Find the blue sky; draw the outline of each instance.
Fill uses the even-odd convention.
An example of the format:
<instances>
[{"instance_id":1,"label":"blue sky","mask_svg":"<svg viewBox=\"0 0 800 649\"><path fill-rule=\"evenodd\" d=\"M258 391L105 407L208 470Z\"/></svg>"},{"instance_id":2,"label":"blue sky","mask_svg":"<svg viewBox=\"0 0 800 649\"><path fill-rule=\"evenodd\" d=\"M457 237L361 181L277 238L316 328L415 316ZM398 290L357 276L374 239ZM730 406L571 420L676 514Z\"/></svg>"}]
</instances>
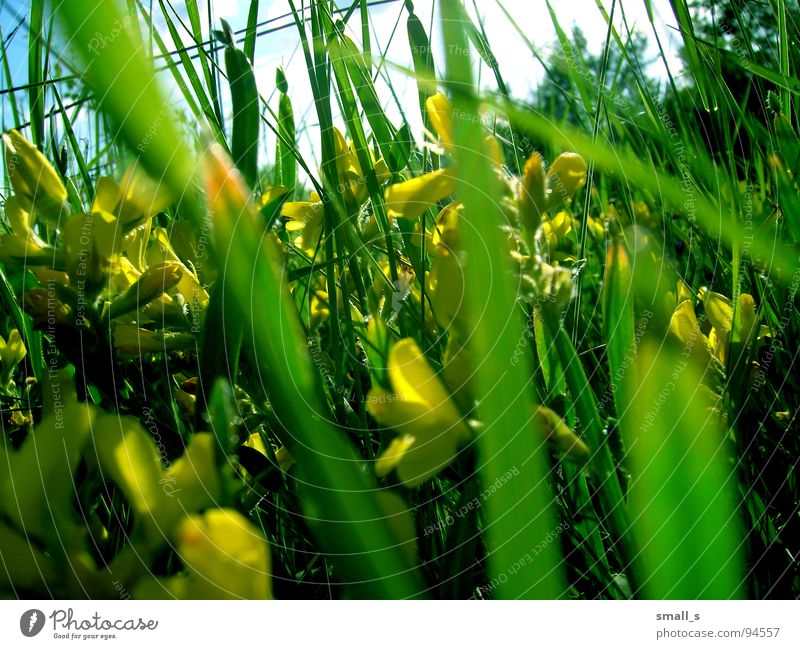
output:
<instances>
[{"instance_id":1,"label":"blue sky","mask_svg":"<svg viewBox=\"0 0 800 649\"><path fill-rule=\"evenodd\" d=\"M545 60L553 48L555 34L545 0L469 0L465 3L473 16L477 7L501 70L514 96L525 99L543 77L543 70L519 35L510 24L500 7L501 2ZM288 26L258 39L254 65L260 91L268 98L273 94L275 71L280 64L285 68L297 120L309 127L299 132L299 144L304 154L313 156L316 149L315 118L310 87L296 29L292 24L288 0L260 0L259 21L270 21L266 27ZM414 106L416 101L416 83L398 68L411 68L411 59L405 27L406 14L401 1L396 1L371 8L373 52L377 49L386 53L386 72L403 105ZM607 27L595 0L553 1L561 26L568 29L575 24L583 30L593 51L598 52L602 47ZM14 85L25 84L27 73L27 33L24 24L8 42L8 35L24 15L26 3L19 0L0 0L3 34L7 42L12 77ZM654 25L660 36L673 72L680 69L673 15L668 0L651 0L654 14ZM228 20L234 30L245 27L250 1L246 0L213 0L214 24L221 18ZM644 0L624 0L617 4L615 24L621 29L622 7L629 25L637 27L652 39L652 27L648 19ZM433 0L417 0L414 4L417 15L427 27L434 11L431 38L434 50L441 56L437 62L442 70L442 53L438 14ZM378 83L379 96L386 99L387 114L399 125L401 116L382 78ZM14 126L7 94L1 96L3 129ZM407 115L411 126L418 134L420 126L417 110L408 110ZM476 70L486 88L493 88L492 76L478 66ZM360 25L356 16L350 27L350 36L360 43ZM648 72L655 77L664 76L663 63L657 61ZM165 76L165 85L179 105L179 96L172 80ZM21 92L16 95L21 108L27 105L26 93ZM613 0L600 0L610 14ZM169 33L164 29L159 31L169 44ZM272 145L268 135L266 149L271 151ZM3 78L3 87L8 87L8 80Z\"/></svg>"}]
</instances>

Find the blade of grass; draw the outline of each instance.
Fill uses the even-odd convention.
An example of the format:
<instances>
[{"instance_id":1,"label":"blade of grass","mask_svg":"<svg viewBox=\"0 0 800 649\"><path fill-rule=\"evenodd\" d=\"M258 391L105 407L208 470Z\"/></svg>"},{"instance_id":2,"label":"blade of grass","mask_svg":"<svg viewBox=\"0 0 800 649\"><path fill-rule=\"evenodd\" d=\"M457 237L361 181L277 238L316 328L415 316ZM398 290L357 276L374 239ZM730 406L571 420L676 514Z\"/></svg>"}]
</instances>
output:
<instances>
[{"instance_id":1,"label":"blade of grass","mask_svg":"<svg viewBox=\"0 0 800 649\"><path fill-rule=\"evenodd\" d=\"M482 153L483 135L470 118L478 114L463 6L456 0L444 0L440 5L444 41L448 44L446 62L448 87L453 95L454 137L457 154L459 181L457 194L464 204L464 227L462 231L468 260L464 271L468 312L474 320L470 345L477 371L477 397L481 416L486 426L477 439L481 482L491 484L515 467L520 473L486 502L485 526L490 577L497 580L498 598L557 598L565 593L560 553L557 544L551 544L534 557L530 551L555 527L552 496L548 483L544 448L535 442L536 435L529 410L533 396L527 362L511 363L517 341L523 336L522 323L515 310L515 296L507 277L507 261L497 252L503 250L502 234L496 226L501 220L495 189L491 187L493 175L486 156Z\"/></svg>"},{"instance_id":2,"label":"blade of grass","mask_svg":"<svg viewBox=\"0 0 800 649\"><path fill-rule=\"evenodd\" d=\"M207 191L215 218L215 239L220 249L235 249L238 253L230 258L228 272L242 281L231 282L239 303L244 306L258 364L269 369L268 388L273 407L288 435L284 440L301 471L298 483L308 499L306 515L308 524L317 532L320 543L331 552L331 557L353 581L357 594L375 597L404 598L420 594L420 586L414 571L398 548L375 495L378 486L368 473L360 468L361 463L342 434L331 426L318 396L317 380L292 298L274 263L278 255L271 240L263 238L254 214L247 209L247 191L236 177L218 146L213 145L206 157L209 183ZM250 286L259 286L258 300L253 299Z\"/></svg>"},{"instance_id":3,"label":"blade of grass","mask_svg":"<svg viewBox=\"0 0 800 649\"><path fill-rule=\"evenodd\" d=\"M255 61L256 31L258 18L259 0L250 0L250 8L249 8L246 32L243 50L252 65Z\"/></svg>"},{"instance_id":4,"label":"blade of grass","mask_svg":"<svg viewBox=\"0 0 800 649\"><path fill-rule=\"evenodd\" d=\"M606 354L617 415L623 412L630 400L624 393L627 385L625 376L628 371L633 371L632 364L635 353L634 322L634 295L632 274L629 256L621 239L617 235L608 245L602 294L603 332L606 345Z\"/></svg>"},{"instance_id":5,"label":"blade of grass","mask_svg":"<svg viewBox=\"0 0 800 649\"><path fill-rule=\"evenodd\" d=\"M742 540L735 496L735 483L729 468L731 450L722 435L721 415L702 384L699 369L670 346L647 340L642 346L637 359L638 382L630 387L635 394L630 413L623 425L632 480L629 495L633 531L641 552L637 560L647 578L641 584L641 595L654 599L736 599L743 595Z\"/></svg>"},{"instance_id":6,"label":"blade of grass","mask_svg":"<svg viewBox=\"0 0 800 649\"><path fill-rule=\"evenodd\" d=\"M44 112L44 87L43 81L47 71L42 64L44 32L44 0L31 0L30 6L28 42L28 80L29 88L28 92L32 142L43 151L44 143L44 125L45 121Z\"/></svg>"}]
</instances>

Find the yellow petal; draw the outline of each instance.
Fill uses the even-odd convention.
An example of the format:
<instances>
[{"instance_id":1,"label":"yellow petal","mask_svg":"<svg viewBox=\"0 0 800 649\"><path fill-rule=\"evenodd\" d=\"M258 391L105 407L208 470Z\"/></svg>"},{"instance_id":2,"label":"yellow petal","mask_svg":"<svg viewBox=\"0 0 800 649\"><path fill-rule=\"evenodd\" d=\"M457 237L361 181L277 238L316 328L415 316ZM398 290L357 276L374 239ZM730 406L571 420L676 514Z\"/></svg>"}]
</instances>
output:
<instances>
[{"instance_id":1,"label":"yellow petal","mask_svg":"<svg viewBox=\"0 0 800 649\"><path fill-rule=\"evenodd\" d=\"M395 470L401 462L409 448L414 444L416 440L413 436L407 435L399 435L392 440L384 451L376 460L375 465L375 472L378 477L385 477Z\"/></svg>"},{"instance_id":2,"label":"yellow petal","mask_svg":"<svg viewBox=\"0 0 800 649\"><path fill-rule=\"evenodd\" d=\"M163 472L162 458L152 438L135 418L115 415L103 415L98 418L94 431L95 449L105 477L112 480L124 494L134 513L137 522L141 523L149 518L165 495L159 483Z\"/></svg>"},{"instance_id":3,"label":"yellow petal","mask_svg":"<svg viewBox=\"0 0 800 649\"><path fill-rule=\"evenodd\" d=\"M455 427L464 426L461 420L461 416L451 401L448 393L439 377L435 374L413 338L405 338L393 346L388 359L388 373L392 387L400 402L423 404L436 413L439 418L449 426Z\"/></svg>"},{"instance_id":4,"label":"yellow petal","mask_svg":"<svg viewBox=\"0 0 800 649\"><path fill-rule=\"evenodd\" d=\"M34 208L46 218L55 223L59 221L66 207L67 191L58 175L42 153L16 130L13 129L2 135L6 148L6 166L10 182L15 192L23 199L27 210Z\"/></svg>"},{"instance_id":5,"label":"yellow petal","mask_svg":"<svg viewBox=\"0 0 800 649\"><path fill-rule=\"evenodd\" d=\"M195 434L181 457L163 471L159 481L160 488L166 497L160 499L157 506L152 513L156 529L162 536L170 532L186 512L195 512L215 504L219 496L220 484L216 461L217 443L215 437L209 433Z\"/></svg>"},{"instance_id":6,"label":"yellow petal","mask_svg":"<svg viewBox=\"0 0 800 649\"><path fill-rule=\"evenodd\" d=\"M363 176L360 165L356 156L348 145L344 137L338 128L334 127L334 137L336 161L337 169L340 176L340 180L345 181L348 175L353 175L359 178Z\"/></svg>"},{"instance_id":7,"label":"yellow petal","mask_svg":"<svg viewBox=\"0 0 800 649\"><path fill-rule=\"evenodd\" d=\"M448 98L443 93L438 93L426 99L426 107L431 124L438 134L445 146L452 147L453 143L452 114L452 107Z\"/></svg>"},{"instance_id":8,"label":"yellow petal","mask_svg":"<svg viewBox=\"0 0 800 649\"><path fill-rule=\"evenodd\" d=\"M118 182L112 178L108 177L99 177L95 191L95 197L92 206L92 211L103 211L111 213L115 212L119 203L122 191Z\"/></svg>"},{"instance_id":9,"label":"yellow petal","mask_svg":"<svg viewBox=\"0 0 800 649\"><path fill-rule=\"evenodd\" d=\"M129 229L137 222L148 219L164 210L174 201L165 183L151 179L137 163L132 163L128 168L120 184L121 192L120 202L116 213L122 226Z\"/></svg>"},{"instance_id":10,"label":"yellow petal","mask_svg":"<svg viewBox=\"0 0 800 649\"><path fill-rule=\"evenodd\" d=\"M403 216L409 219L416 219L431 206L449 196L455 191L457 181L451 167L431 172L404 182L395 184L387 188L385 195L387 206L391 216Z\"/></svg>"},{"instance_id":11,"label":"yellow petal","mask_svg":"<svg viewBox=\"0 0 800 649\"><path fill-rule=\"evenodd\" d=\"M187 593L189 597L197 597L223 599L271 599L270 557L268 544L258 528L236 511L225 509L212 509L204 514L185 517L176 529L175 538L179 555L193 578L193 588Z\"/></svg>"},{"instance_id":12,"label":"yellow petal","mask_svg":"<svg viewBox=\"0 0 800 649\"><path fill-rule=\"evenodd\" d=\"M750 294L742 293L739 297L739 319L738 323L739 341L746 346L755 334L756 312L753 298Z\"/></svg>"},{"instance_id":13,"label":"yellow petal","mask_svg":"<svg viewBox=\"0 0 800 649\"><path fill-rule=\"evenodd\" d=\"M6 201L4 207L5 216L8 221L11 231L21 237L30 232L30 214L23 206L18 196L11 196Z\"/></svg>"},{"instance_id":14,"label":"yellow petal","mask_svg":"<svg viewBox=\"0 0 800 649\"><path fill-rule=\"evenodd\" d=\"M395 470L398 478L406 487L411 488L418 486L433 477L453 462L458 452L460 442L454 435L441 434L422 440L405 434L398 442L393 441L383 454L376 460L376 471L380 465L380 471Z\"/></svg>"},{"instance_id":15,"label":"yellow petal","mask_svg":"<svg viewBox=\"0 0 800 649\"><path fill-rule=\"evenodd\" d=\"M544 162L539 152L533 152L526 162L524 167L523 176L519 188L517 199L518 206L523 225L531 231L535 231L541 221L541 215L546 206L546 190Z\"/></svg>"},{"instance_id":16,"label":"yellow petal","mask_svg":"<svg viewBox=\"0 0 800 649\"><path fill-rule=\"evenodd\" d=\"M9 334L7 343L0 336L0 358L6 371L15 367L25 358L27 352L19 332L17 329L13 329Z\"/></svg>"},{"instance_id":17,"label":"yellow petal","mask_svg":"<svg viewBox=\"0 0 800 649\"><path fill-rule=\"evenodd\" d=\"M670 332L683 344L687 344L690 340L693 334L697 335L699 328L693 306L688 299L679 304L671 317L669 328Z\"/></svg>"},{"instance_id":18,"label":"yellow petal","mask_svg":"<svg viewBox=\"0 0 800 649\"><path fill-rule=\"evenodd\" d=\"M427 280L427 286L432 310L437 322L443 329L447 329L456 324L463 311L465 302L464 268L459 256L454 252L447 255L437 257L433 260Z\"/></svg>"},{"instance_id":19,"label":"yellow petal","mask_svg":"<svg viewBox=\"0 0 800 649\"><path fill-rule=\"evenodd\" d=\"M558 204L573 196L585 184L587 168L584 159L577 153L570 152L561 154L551 165L547 173L550 191L550 204Z\"/></svg>"},{"instance_id":20,"label":"yellow petal","mask_svg":"<svg viewBox=\"0 0 800 649\"><path fill-rule=\"evenodd\" d=\"M733 305L730 299L725 296L718 293L709 291L704 293L703 298L706 316L718 334L725 334L730 333L732 325L733 315Z\"/></svg>"},{"instance_id":21,"label":"yellow petal","mask_svg":"<svg viewBox=\"0 0 800 649\"><path fill-rule=\"evenodd\" d=\"M700 330L692 304L690 300L685 300L676 309L670 319L669 332L686 348L699 363L705 366L711 361L711 353L709 347L713 347Z\"/></svg>"},{"instance_id":22,"label":"yellow petal","mask_svg":"<svg viewBox=\"0 0 800 649\"><path fill-rule=\"evenodd\" d=\"M265 188L260 198L260 206L264 207L288 193L289 189L282 185L276 185Z\"/></svg>"},{"instance_id":23,"label":"yellow petal","mask_svg":"<svg viewBox=\"0 0 800 649\"><path fill-rule=\"evenodd\" d=\"M0 506L19 529L39 538L46 538L60 545L59 533L66 533L72 522L73 476L80 460L80 453L83 446L90 437L97 412L93 407L85 403L73 403L44 418L35 428L34 434L27 437L18 451L12 453L0 474L0 494L3 500Z\"/></svg>"},{"instance_id":24,"label":"yellow petal","mask_svg":"<svg viewBox=\"0 0 800 649\"><path fill-rule=\"evenodd\" d=\"M97 283L109 274L112 260L117 251L122 240L122 234L117 219L109 212L93 212L76 214L70 217L63 229L62 233L66 258L67 270L71 277L78 282L87 280L91 283Z\"/></svg>"},{"instance_id":25,"label":"yellow petal","mask_svg":"<svg viewBox=\"0 0 800 649\"><path fill-rule=\"evenodd\" d=\"M5 234L0 236L0 262L7 263L34 265L43 265L53 261L53 251L49 248L42 248L31 238L20 237L15 234Z\"/></svg>"}]
</instances>

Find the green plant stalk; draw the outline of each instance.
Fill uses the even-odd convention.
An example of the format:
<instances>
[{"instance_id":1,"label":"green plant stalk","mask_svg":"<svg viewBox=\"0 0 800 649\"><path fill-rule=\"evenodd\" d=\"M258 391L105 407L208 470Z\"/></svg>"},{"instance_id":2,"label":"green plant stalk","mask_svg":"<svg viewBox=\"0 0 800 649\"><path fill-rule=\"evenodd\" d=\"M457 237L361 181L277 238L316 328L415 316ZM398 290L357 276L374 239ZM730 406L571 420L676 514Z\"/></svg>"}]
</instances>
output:
<instances>
[{"instance_id":1,"label":"green plant stalk","mask_svg":"<svg viewBox=\"0 0 800 649\"><path fill-rule=\"evenodd\" d=\"M623 490L618 477L617 468L604 438L602 423L597 408L593 391L569 336L561 325L550 318L545 317L545 322L558 353L568 388L574 401L574 408L582 424L586 441L593 454L591 473L595 479L597 492L605 518L605 523L609 529L615 544L622 558L622 563L629 572L629 578L634 592L638 580L633 572L634 547L630 537Z\"/></svg>"}]
</instances>

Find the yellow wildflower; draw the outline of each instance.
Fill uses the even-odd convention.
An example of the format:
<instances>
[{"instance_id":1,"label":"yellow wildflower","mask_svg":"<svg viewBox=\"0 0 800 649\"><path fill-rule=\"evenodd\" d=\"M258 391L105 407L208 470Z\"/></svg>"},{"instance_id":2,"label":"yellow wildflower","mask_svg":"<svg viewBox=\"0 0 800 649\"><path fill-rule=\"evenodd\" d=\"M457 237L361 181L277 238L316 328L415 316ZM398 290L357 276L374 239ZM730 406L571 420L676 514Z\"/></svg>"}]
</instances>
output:
<instances>
[{"instance_id":1,"label":"yellow wildflower","mask_svg":"<svg viewBox=\"0 0 800 649\"><path fill-rule=\"evenodd\" d=\"M9 332L7 341L0 335L0 389L7 385L13 372L17 366L25 357L27 352L19 332L16 328Z\"/></svg>"},{"instance_id":2,"label":"yellow wildflower","mask_svg":"<svg viewBox=\"0 0 800 649\"><path fill-rule=\"evenodd\" d=\"M213 509L204 513L185 517L174 531L178 554L189 573L190 584L186 592L190 597L212 599L272 599L269 547L260 530L247 519L236 511L227 509Z\"/></svg>"},{"instance_id":3,"label":"yellow wildflower","mask_svg":"<svg viewBox=\"0 0 800 649\"><path fill-rule=\"evenodd\" d=\"M18 196L11 196L5 202L5 215L10 227L11 233L0 235L0 262L30 265L42 265L54 263L55 251L50 247L32 230L29 211L24 208Z\"/></svg>"},{"instance_id":4,"label":"yellow wildflower","mask_svg":"<svg viewBox=\"0 0 800 649\"><path fill-rule=\"evenodd\" d=\"M28 212L34 210L56 225L69 210L65 203L67 199L67 191L57 173L39 150L16 130L13 129L2 135L6 150L7 170L12 187L22 202L22 207Z\"/></svg>"},{"instance_id":5,"label":"yellow wildflower","mask_svg":"<svg viewBox=\"0 0 800 649\"><path fill-rule=\"evenodd\" d=\"M120 184L112 178L102 176L98 181L92 208L93 212L101 211L110 213L116 216L122 229L127 231L151 218L168 207L172 202L172 197L164 184L155 182L141 170L137 163L133 163L127 169Z\"/></svg>"},{"instance_id":6,"label":"yellow wildflower","mask_svg":"<svg viewBox=\"0 0 800 649\"><path fill-rule=\"evenodd\" d=\"M525 164L521 181L519 185L517 201L520 215L523 225L534 232L541 222L541 216L546 208L546 184L544 162L539 152L533 152Z\"/></svg>"},{"instance_id":7,"label":"yellow wildflower","mask_svg":"<svg viewBox=\"0 0 800 649\"><path fill-rule=\"evenodd\" d=\"M714 359L724 365L728 358L733 318L733 305L730 299L718 293L705 291L700 294L704 303L706 317L712 326L707 336L701 331L691 300L687 299L681 302L675 310L670 320L669 331L676 339L689 349L691 354L702 366L706 366ZM748 345L756 334L755 325L756 316L754 302L751 295L744 293L739 296L740 315L738 325L739 340L744 346ZM759 338L769 334L768 328L762 326L758 333Z\"/></svg>"},{"instance_id":8,"label":"yellow wildflower","mask_svg":"<svg viewBox=\"0 0 800 649\"><path fill-rule=\"evenodd\" d=\"M469 439L470 432L440 379L433 371L415 341L409 337L395 344L391 349L388 360L388 374L393 393L380 388L373 388L367 398L367 409L377 421L400 432L376 461L376 473L382 477L395 470L402 483L408 487L414 487L429 479L453 461L461 445Z\"/></svg>"},{"instance_id":9,"label":"yellow wildflower","mask_svg":"<svg viewBox=\"0 0 800 649\"><path fill-rule=\"evenodd\" d=\"M310 201L291 201L284 204L281 214L289 219L286 224L287 231L293 233L299 233L293 243L309 255L313 255L321 238L323 230L324 206L317 192L311 192Z\"/></svg>"},{"instance_id":10,"label":"yellow wildflower","mask_svg":"<svg viewBox=\"0 0 800 649\"><path fill-rule=\"evenodd\" d=\"M572 152L563 153L550 165L545 175L543 159L538 152L533 152L526 162L521 180L517 189L517 204L522 223L529 231L534 231L542 221L544 212L561 206L576 193L586 182L586 163L579 154Z\"/></svg>"},{"instance_id":11,"label":"yellow wildflower","mask_svg":"<svg viewBox=\"0 0 800 649\"><path fill-rule=\"evenodd\" d=\"M403 216L409 219L416 219L430 207L449 196L455 191L457 180L453 168L444 168L423 175L388 187L385 193L386 202L390 216Z\"/></svg>"},{"instance_id":12,"label":"yellow wildflower","mask_svg":"<svg viewBox=\"0 0 800 649\"><path fill-rule=\"evenodd\" d=\"M585 185L587 168L584 160L579 154L572 152L566 152L558 156L548 169L547 174L548 179L549 195L548 201L551 206L571 198L579 189Z\"/></svg>"}]
</instances>

